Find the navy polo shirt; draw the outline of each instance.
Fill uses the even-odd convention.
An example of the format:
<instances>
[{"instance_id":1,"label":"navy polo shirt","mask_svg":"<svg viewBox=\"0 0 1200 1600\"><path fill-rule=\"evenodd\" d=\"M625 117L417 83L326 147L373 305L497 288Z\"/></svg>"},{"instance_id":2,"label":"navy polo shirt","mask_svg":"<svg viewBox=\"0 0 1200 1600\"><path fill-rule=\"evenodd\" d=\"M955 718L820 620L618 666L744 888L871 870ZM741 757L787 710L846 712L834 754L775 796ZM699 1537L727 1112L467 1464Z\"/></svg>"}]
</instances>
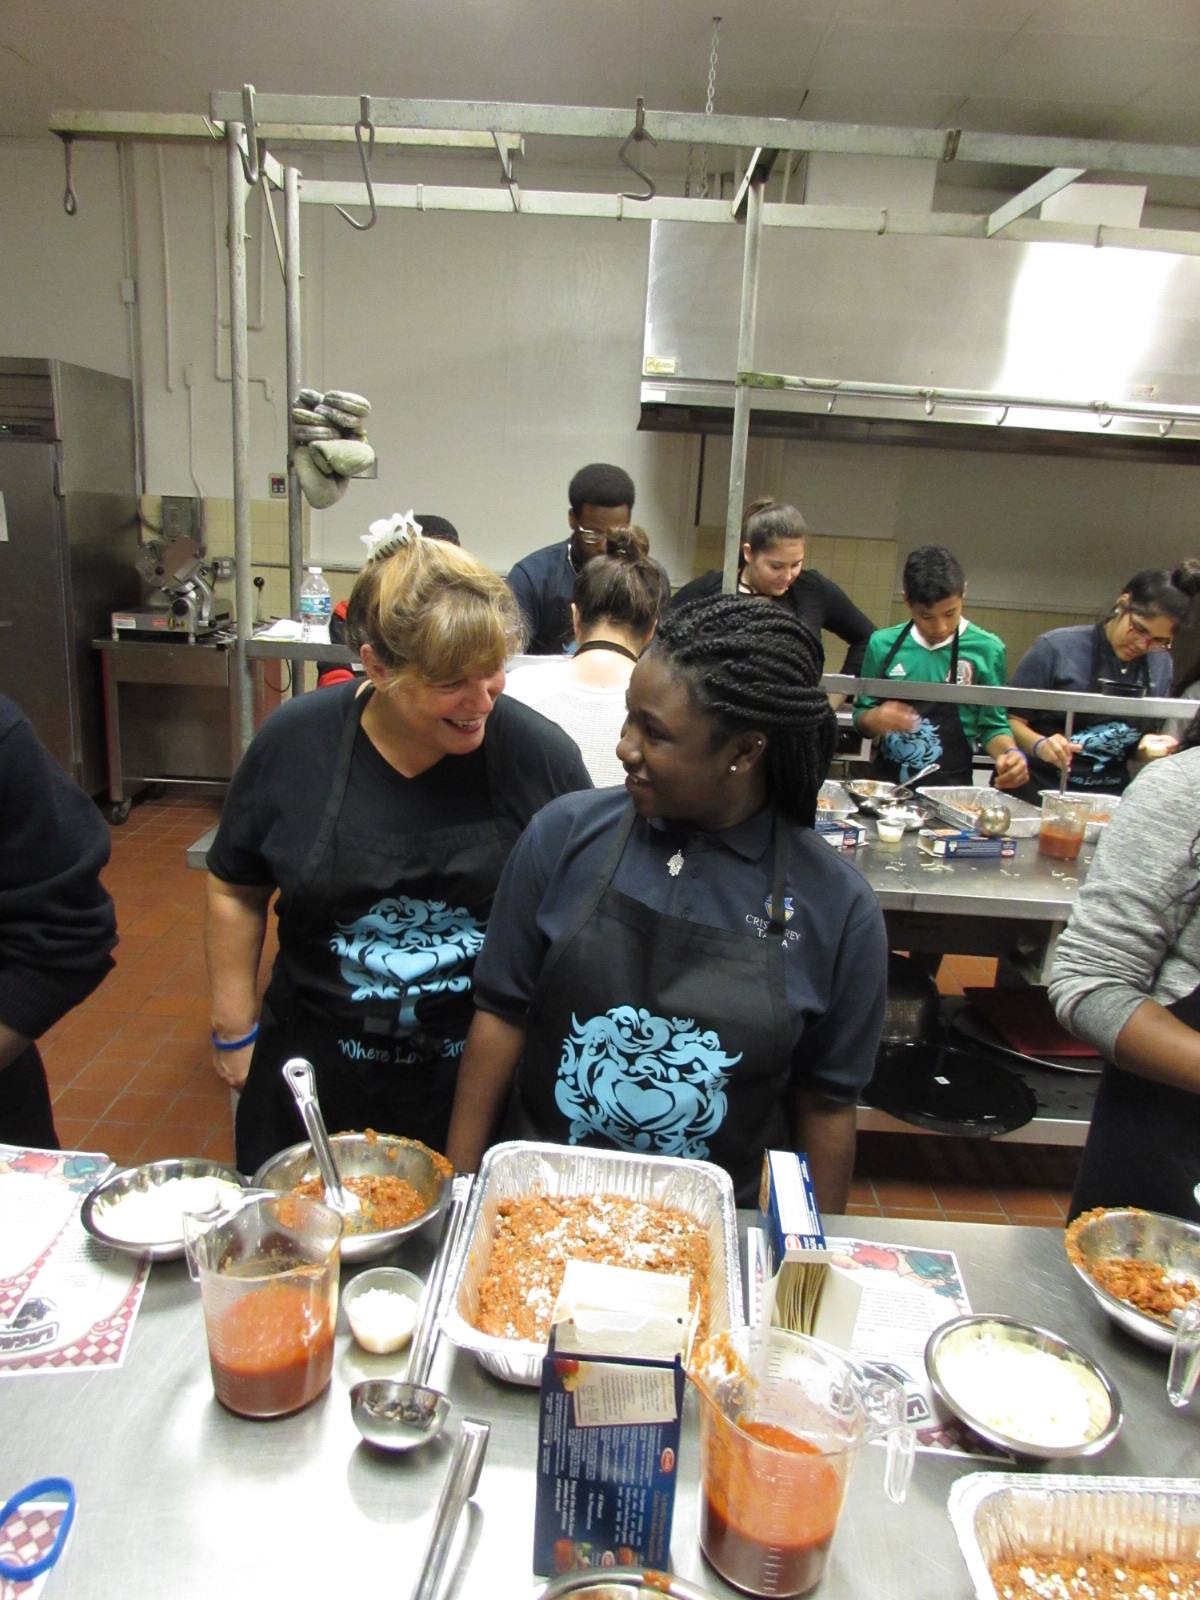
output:
<instances>
[{"instance_id":1,"label":"navy polo shirt","mask_svg":"<svg viewBox=\"0 0 1200 1600\"><path fill-rule=\"evenodd\" d=\"M853 1103L873 1073L886 995L887 948L882 915L874 893L858 873L810 829L781 817L778 824L787 829L785 993L791 1019L794 1079L839 1103ZM606 863L620 816L629 802L623 787L563 796L541 810L522 835L504 870L475 974L475 998L478 1008L523 1026L548 948L565 930ZM774 856L774 813L769 806L736 827L711 834L637 817L612 882L614 888L655 911L751 938L767 937ZM683 868L673 875L667 863L681 851Z\"/></svg>"},{"instance_id":2,"label":"navy polo shirt","mask_svg":"<svg viewBox=\"0 0 1200 1600\"><path fill-rule=\"evenodd\" d=\"M576 574L569 558L570 539L565 539L531 553L513 566L508 574L507 581L524 617L528 635L526 653L537 655L554 655L573 649L574 639L570 608Z\"/></svg>"}]
</instances>

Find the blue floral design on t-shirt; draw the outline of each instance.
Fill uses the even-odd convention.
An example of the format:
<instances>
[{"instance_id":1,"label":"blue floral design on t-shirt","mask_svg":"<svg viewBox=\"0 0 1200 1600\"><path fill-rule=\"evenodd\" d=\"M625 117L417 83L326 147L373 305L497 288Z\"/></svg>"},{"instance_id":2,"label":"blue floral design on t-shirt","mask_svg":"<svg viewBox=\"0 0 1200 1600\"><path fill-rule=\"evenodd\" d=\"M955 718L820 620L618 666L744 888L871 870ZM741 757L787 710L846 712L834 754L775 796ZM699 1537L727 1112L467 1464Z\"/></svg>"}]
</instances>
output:
<instances>
[{"instance_id":1,"label":"blue floral design on t-shirt","mask_svg":"<svg viewBox=\"0 0 1200 1600\"><path fill-rule=\"evenodd\" d=\"M423 996L445 991L460 992L470 987L469 964L482 948L485 930L465 907L448 907L443 900L426 901L403 896L384 898L351 923L338 925L339 932L331 938L331 949L341 958L340 973L350 990L352 1002L403 999L398 1021L408 1027L416 1027L415 1006Z\"/></svg>"},{"instance_id":2,"label":"blue floral design on t-shirt","mask_svg":"<svg viewBox=\"0 0 1200 1600\"><path fill-rule=\"evenodd\" d=\"M1126 722L1116 720L1098 724L1073 733L1073 741L1081 747L1079 754L1087 758L1083 764L1073 764L1071 778L1072 785L1085 787L1108 778L1115 769L1121 768L1141 738L1139 731Z\"/></svg>"},{"instance_id":3,"label":"blue floral design on t-shirt","mask_svg":"<svg viewBox=\"0 0 1200 1600\"><path fill-rule=\"evenodd\" d=\"M883 756L899 768L899 783L905 784L910 777L942 757L943 747L935 725L926 718L922 718L916 729L910 732L888 732L880 737L880 749Z\"/></svg>"},{"instance_id":4,"label":"blue floral design on t-shirt","mask_svg":"<svg viewBox=\"0 0 1200 1600\"><path fill-rule=\"evenodd\" d=\"M741 1059L741 1054L727 1054L716 1031L698 1028L692 1019L659 1019L644 1008L621 1006L582 1022L573 1015L571 1032L564 1043L555 1090L556 1107L568 1121L568 1141L573 1144L596 1135L623 1149L703 1160L709 1155L709 1138L719 1129L729 1111L725 1087L731 1070Z\"/></svg>"}]
</instances>

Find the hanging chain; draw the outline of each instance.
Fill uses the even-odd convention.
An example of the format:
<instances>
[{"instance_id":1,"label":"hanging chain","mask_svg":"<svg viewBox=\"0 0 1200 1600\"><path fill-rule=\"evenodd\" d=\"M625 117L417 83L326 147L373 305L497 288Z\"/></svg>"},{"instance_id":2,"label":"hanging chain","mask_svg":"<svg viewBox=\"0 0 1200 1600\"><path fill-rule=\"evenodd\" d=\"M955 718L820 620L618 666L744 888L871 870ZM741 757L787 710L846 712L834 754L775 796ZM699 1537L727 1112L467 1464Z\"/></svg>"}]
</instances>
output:
<instances>
[{"instance_id":1,"label":"hanging chain","mask_svg":"<svg viewBox=\"0 0 1200 1600\"><path fill-rule=\"evenodd\" d=\"M685 183L685 195L691 196L694 191L698 198L707 198L709 192L708 149L706 145L700 149L695 173L692 160L696 155L695 146L689 150L688 174ZM722 18L714 15L708 69L705 114L711 116L714 110L719 48L719 32Z\"/></svg>"}]
</instances>

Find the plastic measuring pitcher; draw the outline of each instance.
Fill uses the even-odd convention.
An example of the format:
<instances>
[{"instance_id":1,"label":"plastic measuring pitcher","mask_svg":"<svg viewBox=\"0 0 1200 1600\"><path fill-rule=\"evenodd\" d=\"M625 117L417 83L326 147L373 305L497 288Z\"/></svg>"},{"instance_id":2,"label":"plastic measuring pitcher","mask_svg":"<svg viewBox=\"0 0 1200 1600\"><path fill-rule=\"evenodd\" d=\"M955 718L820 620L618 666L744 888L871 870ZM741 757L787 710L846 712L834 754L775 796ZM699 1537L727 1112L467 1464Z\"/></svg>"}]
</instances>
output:
<instances>
[{"instance_id":1,"label":"plastic measuring pitcher","mask_svg":"<svg viewBox=\"0 0 1200 1600\"><path fill-rule=\"evenodd\" d=\"M1073 794L1051 794L1043 791L1038 840L1039 853L1057 860L1072 861L1078 858L1086 833L1087 824L1096 801L1093 796Z\"/></svg>"},{"instance_id":2,"label":"plastic measuring pitcher","mask_svg":"<svg viewBox=\"0 0 1200 1600\"><path fill-rule=\"evenodd\" d=\"M726 1581L759 1597L807 1594L821 1579L857 1452L866 1441L887 1436L885 1488L890 1500L903 1501L911 1475L915 1440L906 1422L903 1389L891 1380L862 1369L833 1348L799 1334L771 1327L737 1329L705 1341L690 1374L701 1395L701 1480L700 1543L707 1560Z\"/></svg>"},{"instance_id":3,"label":"plastic measuring pitcher","mask_svg":"<svg viewBox=\"0 0 1200 1600\"><path fill-rule=\"evenodd\" d=\"M297 1195L247 1191L227 1207L184 1215L184 1239L189 1270L200 1285L214 1390L221 1404L244 1417L266 1418L288 1414L305 1406L326 1388L331 1376L337 1306L342 1218L326 1204Z\"/></svg>"}]
</instances>

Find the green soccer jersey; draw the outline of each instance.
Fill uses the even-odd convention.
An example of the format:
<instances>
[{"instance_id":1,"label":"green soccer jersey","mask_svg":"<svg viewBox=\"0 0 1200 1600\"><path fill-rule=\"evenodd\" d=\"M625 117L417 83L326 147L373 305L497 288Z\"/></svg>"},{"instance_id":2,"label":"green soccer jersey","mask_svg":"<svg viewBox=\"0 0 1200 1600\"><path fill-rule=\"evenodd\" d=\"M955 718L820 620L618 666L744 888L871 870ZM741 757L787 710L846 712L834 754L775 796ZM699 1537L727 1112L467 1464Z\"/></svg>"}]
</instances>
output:
<instances>
[{"instance_id":1,"label":"green soccer jersey","mask_svg":"<svg viewBox=\"0 0 1200 1600\"><path fill-rule=\"evenodd\" d=\"M887 669L886 677L895 683L895 700L921 699L919 694L909 694L909 686L946 681L949 670L952 641L932 650L921 644L910 629ZM1006 681L1006 655L1004 642L996 635L966 620L958 636L958 684L1002 686ZM974 749L983 750L998 734L1012 735L1005 709L1000 707L963 704L957 708L965 736ZM875 631L868 641L860 676L867 678L884 676L880 669L907 622ZM881 703L878 697L860 694L853 707L856 725L861 712Z\"/></svg>"}]
</instances>

